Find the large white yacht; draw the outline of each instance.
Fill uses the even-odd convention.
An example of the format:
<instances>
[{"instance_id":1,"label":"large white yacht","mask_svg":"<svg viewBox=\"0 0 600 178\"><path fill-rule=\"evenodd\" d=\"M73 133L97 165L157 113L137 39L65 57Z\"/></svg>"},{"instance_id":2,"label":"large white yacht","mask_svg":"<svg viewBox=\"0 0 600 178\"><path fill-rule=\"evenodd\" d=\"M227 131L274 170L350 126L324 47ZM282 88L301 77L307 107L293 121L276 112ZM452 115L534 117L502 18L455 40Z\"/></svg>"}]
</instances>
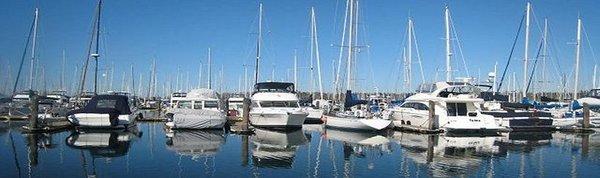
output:
<instances>
[{"instance_id":1,"label":"large white yacht","mask_svg":"<svg viewBox=\"0 0 600 178\"><path fill-rule=\"evenodd\" d=\"M283 128L300 128L304 122L308 114L308 113L302 111L299 105L299 101L295 91L293 83L279 82L263 82L255 84L254 92L251 98L252 103L250 113L249 111L250 122L253 126L258 127Z\"/></svg>"},{"instance_id":2,"label":"large white yacht","mask_svg":"<svg viewBox=\"0 0 600 178\"><path fill-rule=\"evenodd\" d=\"M183 98L179 98L172 103L172 107L167 109L166 114L168 121L166 126L173 129L214 129L223 128L227 120L225 115L219 107L220 106L218 96L216 92L210 89L196 89L191 91Z\"/></svg>"},{"instance_id":3,"label":"large white yacht","mask_svg":"<svg viewBox=\"0 0 600 178\"><path fill-rule=\"evenodd\" d=\"M449 132L497 132L504 129L491 115L482 114L479 104L484 102L482 99L476 97L477 88L471 85L463 84L459 84L451 82L436 82L434 91L430 93L418 93L407 98L401 106L389 109L395 126L407 126L428 129L429 123L429 108L434 106L436 118L434 121L434 125ZM429 101L432 101L436 104L433 106L429 106Z\"/></svg>"}]
</instances>

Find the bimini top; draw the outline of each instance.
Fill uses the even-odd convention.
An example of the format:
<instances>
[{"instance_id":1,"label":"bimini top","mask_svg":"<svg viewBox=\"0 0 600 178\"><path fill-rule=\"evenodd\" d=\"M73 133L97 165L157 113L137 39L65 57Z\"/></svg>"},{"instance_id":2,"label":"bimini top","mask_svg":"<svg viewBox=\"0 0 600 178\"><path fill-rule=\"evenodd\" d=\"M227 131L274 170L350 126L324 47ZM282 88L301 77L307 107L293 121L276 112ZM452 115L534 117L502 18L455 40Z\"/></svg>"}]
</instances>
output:
<instances>
[{"instance_id":1,"label":"bimini top","mask_svg":"<svg viewBox=\"0 0 600 178\"><path fill-rule=\"evenodd\" d=\"M127 114L131 114L131 112L127 96L119 95L97 95L92 98L84 108L70 111L67 115L70 115L80 113L85 113L116 114L120 115Z\"/></svg>"},{"instance_id":2,"label":"bimini top","mask_svg":"<svg viewBox=\"0 0 600 178\"><path fill-rule=\"evenodd\" d=\"M295 88L293 83L285 82L261 82L254 85L254 93L259 92L280 92L295 93Z\"/></svg>"}]
</instances>

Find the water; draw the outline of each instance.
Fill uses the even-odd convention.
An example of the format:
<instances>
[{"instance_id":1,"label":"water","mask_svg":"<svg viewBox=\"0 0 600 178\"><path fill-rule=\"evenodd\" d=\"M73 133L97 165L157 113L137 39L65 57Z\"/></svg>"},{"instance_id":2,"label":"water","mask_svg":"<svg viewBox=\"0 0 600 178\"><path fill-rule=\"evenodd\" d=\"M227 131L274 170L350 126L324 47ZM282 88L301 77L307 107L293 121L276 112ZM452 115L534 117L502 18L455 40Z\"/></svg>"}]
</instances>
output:
<instances>
[{"instance_id":1,"label":"water","mask_svg":"<svg viewBox=\"0 0 600 178\"><path fill-rule=\"evenodd\" d=\"M170 177L383 177L570 177L596 177L600 171L600 134L532 133L514 133L490 137L459 137L423 135L398 132L374 133L361 133L324 129L319 125L306 125L302 130L283 132L256 129L255 135L247 136L228 134L222 131L184 131L165 133L161 123L140 123L136 132L84 132L66 131L49 134L23 134L18 128L21 123L0 122L0 177Z\"/></svg>"}]
</instances>

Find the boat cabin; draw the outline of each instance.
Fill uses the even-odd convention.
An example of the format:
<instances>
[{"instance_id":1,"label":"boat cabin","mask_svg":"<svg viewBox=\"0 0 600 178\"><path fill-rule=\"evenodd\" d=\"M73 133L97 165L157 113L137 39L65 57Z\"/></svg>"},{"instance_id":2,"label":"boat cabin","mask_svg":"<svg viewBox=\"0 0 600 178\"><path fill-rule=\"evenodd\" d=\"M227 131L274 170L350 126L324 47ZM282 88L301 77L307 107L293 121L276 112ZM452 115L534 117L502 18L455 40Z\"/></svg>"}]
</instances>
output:
<instances>
[{"instance_id":1,"label":"boat cabin","mask_svg":"<svg viewBox=\"0 0 600 178\"><path fill-rule=\"evenodd\" d=\"M170 102L169 102L172 108L176 103L178 101L184 99L187 95L187 93L185 92L175 92L173 93L172 93L170 98Z\"/></svg>"},{"instance_id":2,"label":"boat cabin","mask_svg":"<svg viewBox=\"0 0 600 178\"><path fill-rule=\"evenodd\" d=\"M214 110L219 111L220 105L217 93L215 91L208 89L197 89L185 94L179 93L175 93L171 96L176 96L171 98L172 102L172 108L189 109L195 109L202 110L200 109Z\"/></svg>"}]
</instances>

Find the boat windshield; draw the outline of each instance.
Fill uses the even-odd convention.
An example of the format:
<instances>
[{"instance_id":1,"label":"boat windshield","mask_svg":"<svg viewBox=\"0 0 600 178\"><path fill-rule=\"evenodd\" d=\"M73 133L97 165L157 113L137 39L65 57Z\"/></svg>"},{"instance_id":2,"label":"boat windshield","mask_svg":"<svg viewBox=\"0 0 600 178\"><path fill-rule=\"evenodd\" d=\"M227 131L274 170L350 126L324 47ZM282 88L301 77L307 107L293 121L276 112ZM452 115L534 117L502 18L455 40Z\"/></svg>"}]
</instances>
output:
<instances>
[{"instance_id":1,"label":"boat windshield","mask_svg":"<svg viewBox=\"0 0 600 178\"><path fill-rule=\"evenodd\" d=\"M428 83L424 83L420 85L416 88L415 92L416 91L418 93L430 93L437 89L437 88L436 84Z\"/></svg>"},{"instance_id":2,"label":"boat windshield","mask_svg":"<svg viewBox=\"0 0 600 178\"><path fill-rule=\"evenodd\" d=\"M172 97L186 97L187 95L187 93L174 93L173 92Z\"/></svg>"},{"instance_id":3,"label":"boat windshield","mask_svg":"<svg viewBox=\"0 0 600 178\"><path fill-rule=\"evenodd\" d=\"M288 107L295 108L299 107L297 101L261 101L260 104L261 107Z\"/></svg>"},{"instance_id":4,"label":"boat windshield","mask_svg":"<svg viewBox=\"0 0 600 178\"><path fill-rule=\"evenodd\" d=\"M109 108L113 109L117 107L116 106L117 101L115 100L106 99L102 99L97 101L96 108Z\"/></svg>"},{"instance_id":5,"label":"boat windshield","mask_svg":"<svg viewBox=\"0 0 600 178\"><path fill-rule=\"evenodd\" d=\"M475 87L467 85L463 85L465 86L456 86L447 88L440 92L438 96L443 97L447 97L451 94L455 95L464 94L472 94L472 93L476 94L480 91Z\"/></svg>"},{"instance_id":6,"label":"boat windshield","mask_svg":"<svg viewBox=\"0 0 600 178\"><path fill-rule=\"evenodd\" d=\"M179 101L177 104L177 108L186 109L192 109L192 102L190 101Z\"/></svg>"},{"instance_id":7,"label":"boat windshield","mask_svg":"<svg viewBox=\"0 0 600 178\"><path fill-rule=\"evenodd\" d=\"M412 108L418 110L427 110L429 109L428 106L422 103L405 103L400 106L403 108Z\"/></svg>"},{"instance_id":8,"label":"boat windshield","mask_svg":"<svg viewBox=\"0 0 600 178\"><path fill-rule=\"evenodd\" d=\"M279 82L263 82L255 84L254 88L254 92L286 92L291 93L295 92L294 84L293 83Z\"/></svg>"}]
</instances>

